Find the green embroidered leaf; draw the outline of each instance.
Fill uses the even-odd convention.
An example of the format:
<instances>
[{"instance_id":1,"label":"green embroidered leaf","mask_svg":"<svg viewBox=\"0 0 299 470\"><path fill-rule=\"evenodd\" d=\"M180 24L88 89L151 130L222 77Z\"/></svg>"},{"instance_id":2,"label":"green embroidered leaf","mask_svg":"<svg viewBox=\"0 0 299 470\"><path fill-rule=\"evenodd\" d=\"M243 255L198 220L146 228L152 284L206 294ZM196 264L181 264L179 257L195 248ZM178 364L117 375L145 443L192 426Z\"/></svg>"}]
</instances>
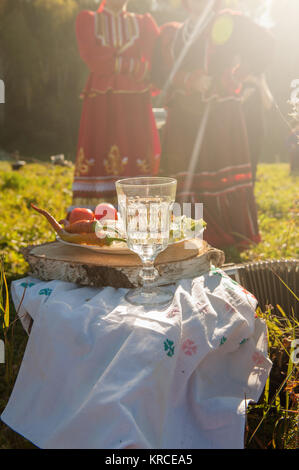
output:
<instances>
[{"instance_id":1,"label":"green embroidered leaf","mask_svg":"<svg viewBox=\"0 0 299 470\"><path fill-rule=\"evenodd\" d=\"M174 354L174 348L175 350L174 342L168 339L165 341L164 342L164 350L167 351L167 356L172 357Z\"/></svg>"},{"instance_id":2,"label":"green embroidered leaf","mask_svg":"<svg viewBox=\"0 0 299 470\"><path fill-rule=\"evenodd\" d=\"M248 340L248 338L244 338L240 343L240 345L241 345L245 344Z\"/></svg>"},{"instance_id":3,"label":"green embroidered leaf","mask_svg":"<svg viewBox=\"0 0 299 470\"><path fill-rule=\"evenodd\" d=\"M44 288L46 289L42 289L39 291L39 295L41 295L50 296L52 292L52 289L48 288Z\"/></svg>"},{"instance_id":4,"label":"green embroidered leaf","mask_svg":"<svg viewBox=\"0 0 299 470\"><path fill-rule=\"evenodd\" d=\"M221 277L225 277L224 276L217 268L213 268L209 271L214 275L217 275Z\"/></svg>"},{"instance_id":5,"label":"green embroidered leaf","mask_svg":"<svg viewBox=\"0 0 299 470\"><path fill-rule=\"evenodd\" d=\"M36 284L32 282L28 283L30 282L23 282L21 285L21 287L28 288L30 288L34 286Z\"/></svg>"}]
</instances>

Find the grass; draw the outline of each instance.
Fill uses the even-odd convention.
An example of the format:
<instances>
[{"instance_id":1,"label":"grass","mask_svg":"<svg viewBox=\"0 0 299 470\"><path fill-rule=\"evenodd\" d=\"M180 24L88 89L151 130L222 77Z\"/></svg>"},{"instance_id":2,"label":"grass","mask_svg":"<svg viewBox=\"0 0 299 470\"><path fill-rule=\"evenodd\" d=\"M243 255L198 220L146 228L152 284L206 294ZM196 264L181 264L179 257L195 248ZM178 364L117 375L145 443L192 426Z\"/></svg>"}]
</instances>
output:
<instances>
[{"instance_id":1,"label":"grass","mask_svg":"<svg viewBox=\"0 0 299 470\"><path fill-rule=\"evenodd\" d=\"M253 260L253 261L277 258L275 259L298 257L299 251L299 227L298 223L299 209L299 192L298 188L299 176L291 176L289 170L289 165L285 164L270 164L266 165L261 165L258 172L258 180L255 189L255 194L258 206L259 222L260 231L262 236L262 243L245 252L242 256L242 261Z\"/></svg>"},{"instance_id":2,"label":"grass","mask_svg":"<svg viewBox=\"0 0 299 470\"><path fill-rule=\"evenodd\" d=\"M236 262L259 261L270 259L286 259L297 258L299 254L299 226L298 222L299 210L299 192L298 187L299 175L290 175L289 164L263 164L258 167L257 181L255 187L255 193L258 211L259 227L262 238L262 242L257 245L253 245L250 249L240 254L236 249L230 248L226 250L226 258L228 262Z\"/></svg>"},{"instance_id":3,"label":"grass","mask_svg":"<svg viewBox=\"0 0 299 470\"><path fill-rule=\"evenodd\" d=\"M294 340L298 338L299 330L299 321L295 317L294 312L289 316L279 307L281 315L273 314L273 307L269 306L268 311L262 312L259 308L256 314L266 322L268 330L268 343L269 355L273 363L273 366L268 379L262 396L258 404L250 405L247 417L248 421L247 446L249 448L295 449L299 447L298 423L299 397L298 389L299 385L299 370L298 365L294 364L292 355L295 349Z\"/></svg>"},{"instance_id":4,"label":"grass","mask_svg":"<svg viewBox=\"0 0 299 470\"><path fill-rule=\"evenodd\" d=\"M3 326L5 316L6 328L0 328L0 339L5 340L7 361L5 365L0 364L0 414L4 408L9 398L20 366L28 338L16 316L16 312L7 294L11 281L24 276L28 268L20 252L21 247L54 240L55 236L45 220L29 209L32 202L46 208L59 219L64 217L66 209L71 202L72 169L39 163L29 164L18 172L12 172L9 163L0 161L0 252L4 259L4 267L1 271L0 294L0 321ZM273 367L263 395L258 404L250 405L247 416L248 421L246 443L247 448L290 448L298 447L297 425L299 396L298 391L298 367L294 369L290 358L292 351L292 340L298 336L299 322L289 314L281 310L279 316L270 306L268 311L258 313L267 323L269 334L269 352ZM259 220L262 242L241 253L233 249L226 250L227 262L239 262L298 257L299 246L298 205L299 200L298 185L299 177L289 175L289 164L262 164L259 168L255 192L258 206ZM0 449L13 449L34 448L33 445L0 422ZM10 324L7 328L8 315Z\"/></svg>"},{"instance_id":5,"label":"grass","mask_svg":"<svg viewBox=\"0 0 299 470\"><path fill-rule=\"evenodd\" d=\"M53 166L49 164L29 164L19 172L11 172L9 163L0 163L0 249L5 257L5 268L8 278L22 275L26 272L27 266L20 252L20 248L32 244L40 243L55 239L55 235L47 222L30 208L31 202L46 208L59 219L64 217L66 208L71 202L71 191L72 169L63 167Z\"/></svg>"}]
</instances>

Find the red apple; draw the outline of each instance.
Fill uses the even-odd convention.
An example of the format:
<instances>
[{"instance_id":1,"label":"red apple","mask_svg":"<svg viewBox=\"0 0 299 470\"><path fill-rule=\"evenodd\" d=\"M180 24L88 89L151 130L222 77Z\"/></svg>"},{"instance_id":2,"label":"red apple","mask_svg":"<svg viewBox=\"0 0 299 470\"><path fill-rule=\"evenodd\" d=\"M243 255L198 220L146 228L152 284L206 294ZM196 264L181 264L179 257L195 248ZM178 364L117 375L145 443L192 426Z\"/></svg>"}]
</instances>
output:
<instances>
[{"instance_id":1,"label":"red apple","mask_svg":"<svg viewBox=\"0 0 299 470\"><path fill-rule=\"evenodd\" d=\"M70 214L69 219L70 224L72 224L78 221L87 220L94 220L94 214L92 210L85 208L76 208L72 210Z\"/></svg>"},{"instance_id":2,"label":"red apple","mask_svg":"<svg viewBox=\"0 0 299 470\"><path fill-rule=\"evenodd\" d=\"M117 211L113 205L108 203L101 203L96 207L95 212L95 219L98 220L118 220Z\"/></svg>"}]
</instances>

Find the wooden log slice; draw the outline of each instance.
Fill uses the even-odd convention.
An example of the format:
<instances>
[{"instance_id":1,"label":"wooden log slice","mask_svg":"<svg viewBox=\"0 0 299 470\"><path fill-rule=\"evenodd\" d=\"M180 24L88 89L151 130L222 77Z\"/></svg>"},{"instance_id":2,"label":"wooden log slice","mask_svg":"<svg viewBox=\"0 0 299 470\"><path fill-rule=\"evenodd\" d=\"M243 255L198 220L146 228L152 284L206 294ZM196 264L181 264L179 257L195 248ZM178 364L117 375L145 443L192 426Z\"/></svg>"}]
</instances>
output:
<instances>
[{"instance_id":1,"label":"wooden log slice","mask_svg":"<svg viewBox=\"0 0 299 470\"><path fill-rule=\"evenodd\" d=\"M54 280L60 280L86 286L86 285L95 287L110 286L117 288L132 288L140 285L139 275L141 264L139 257L133 253L119 254L98 253L80 246L71 246L56 242L35 246L29 246L21 250L30 267L30 275L45 281ZM167 283L184 278L190 278L207 272L212 264L218 267L222 266L224 262L224 253L209 246L206 242L199 240L192 240L174 245L170 245L166 250L158 255L155 264L160 276L158 283Z\"/></svg>"}]
</instances>

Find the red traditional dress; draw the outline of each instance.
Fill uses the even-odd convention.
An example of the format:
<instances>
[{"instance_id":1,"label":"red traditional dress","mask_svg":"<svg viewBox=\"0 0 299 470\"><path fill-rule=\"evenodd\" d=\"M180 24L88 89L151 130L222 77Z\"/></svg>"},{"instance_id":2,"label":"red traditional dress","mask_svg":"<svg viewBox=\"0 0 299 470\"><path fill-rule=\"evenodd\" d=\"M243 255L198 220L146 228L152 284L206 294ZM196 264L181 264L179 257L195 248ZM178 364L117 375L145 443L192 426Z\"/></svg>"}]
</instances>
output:
<instances>
[{"instance_id":1,"label":"red traditional dress","mask_svg":"<svg viewBox=\"0 0 299 470\"><path fill-rule=\"evenodd\" d=\"M93 208L100 202L115 202L115 181L122 177L153 175L159 172L160 144L151 105L151 85L149 79L153 47L159 32L157 25L149 14L139 15L127 12L125 8L116 13L101 5L97 12L83 11L78 14L76 27L78 44L81 57L91 71L83 95L84 100L79 134L73 191L73 207L86 207Z\"/></svg>"},{"instance_id":2,"label":"red traditional dress","mask_svg":"<svg viewBox=\"0 0 299 470\"><path fill-rule=\"evenodd\" d=\"M191 46L188 45L195 26L191 18L183 24L175 23L162 26L155 53L152 73L154 82L160 89L167 88L166 103L168 110L168 118L164 131L161 166L167 175L176 177L178 181L177 199L181 202L203 202L204 215L207 225L205 237L210 244L217 247L232 245L246 245L250 242L260 242L257 219L257 214L253 190L250 156L242 103L242 82L250 74L259 74L263 72L269 60L273 45L271 36L263 29L244 16L227 10L217 13L213 13L197 36L193 36ZM194 84L202 78L203 90L194 91ZM179 66L175 66L182 57L182 50L186 51ZM209 84L204 85L206 77L210 77Z\"/></svg>"}]
</instances>

